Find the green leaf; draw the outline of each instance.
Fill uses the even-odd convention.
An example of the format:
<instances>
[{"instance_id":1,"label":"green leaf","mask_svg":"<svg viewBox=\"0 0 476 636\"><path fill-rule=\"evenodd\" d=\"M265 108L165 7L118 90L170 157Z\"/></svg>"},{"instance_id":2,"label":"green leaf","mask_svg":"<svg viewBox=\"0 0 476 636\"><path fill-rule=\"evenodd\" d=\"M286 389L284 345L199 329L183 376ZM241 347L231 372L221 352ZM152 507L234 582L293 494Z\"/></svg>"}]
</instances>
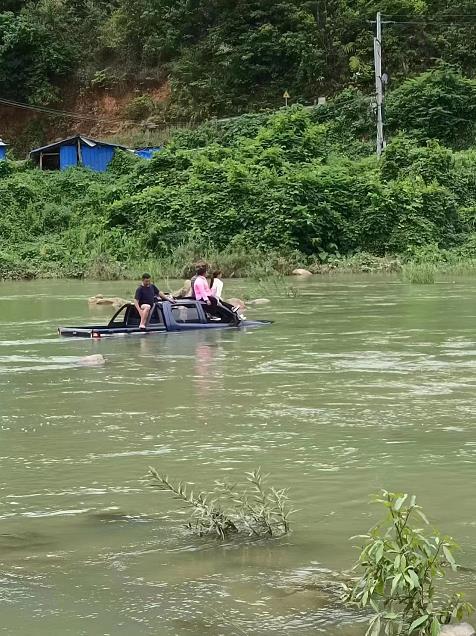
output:
<instances>
[{"instance_id":1,"label":"green leaf","mask_svg":"<svg viewBox=\"0 0 476 636\"><path fill-rule=\"evenodd\" d=\"M434 616L432 621L431 628L431 636L438 636L440 633L440 624L437 618L435 617Z\"/></svg>"},{"instance_id":2,"label":"green leaf","mask_svg":"<svg viewBox=\"0 0 476 636\"><path fill-rule=\"evenodd\" d=\"M415 588L419 588L420 586L420 582L418 577L414 570L410 569L408 570L408 574L412 581Z\"/></svg>"},{"instance_id":3,"label":"green leaf","mask_svg":"<svg viewBox=\"0 0 476 636\"><path fill-rule=\"evenodd\" d=\"M405 572L404 577L405 579L409 585L411 590L413 590L415 586L414 587L414 583L410 576L406 573Z\"/></svg>"},{"instance_id":4,"label":"green leaf","mask_svg":"<svg viewBox=\"0 0 476 636\"><path fill-rule=\"evenodd\" d=\"M456 563L452 554L446 545L443 545L443 552L446 558L453 570L457 570L457 566Z\"/></svg>"},{"instance_id":5,"label":"green leaf","mask_svg":"<svg viewBox=\"0 0 476 636\"><path fill-rule=\"evenodd\" d=\"M394 509L398 512L409 495L405 494L401 497L399 497L395 503Z\"/></svg>"},{"instance_id":6,"label":"green leaf","mask_svg":"<svg viewBox=\"0 0 476 636\"><path fill-rule=\"evenodd\" d=\"M370 636L379 636L380 632L381 625L381 621L380 617L377 617L377 618L373 624L372 630L370 634Z\"/></svg>"},{"instance_id":7,"label":"green leaf","mask_svg":"<svg viewBox=\"0 0 476 636\"><path fill-rule=\"evenodd\" d=\"M393 595L402 577L402 573L398 573L393 579L391 589L391 595Z\"/></svg>"},{"instance_id":8,"label":"green leaf","mask_svg":"<svg viewBox=\"0 0 476 636\"><path fill-rule=\"evenodd\" d=\"M410 633L415 629L420 626L424 624L429 618L429 614L425 614L427 615L422 616L417 619L410 625L409 632Z\"/></svg>"}]
</instances>

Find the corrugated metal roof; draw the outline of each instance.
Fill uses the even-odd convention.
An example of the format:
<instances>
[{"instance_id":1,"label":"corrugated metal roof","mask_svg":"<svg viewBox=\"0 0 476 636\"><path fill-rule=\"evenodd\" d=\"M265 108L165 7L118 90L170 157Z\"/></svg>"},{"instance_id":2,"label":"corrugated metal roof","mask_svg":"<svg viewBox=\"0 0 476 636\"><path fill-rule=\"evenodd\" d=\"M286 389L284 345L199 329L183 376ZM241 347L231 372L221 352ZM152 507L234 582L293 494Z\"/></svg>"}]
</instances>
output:
<instances>
[{"instance_id":1,"label":"corrugated metal roof","mask_svg":"<svg viewBox=\"0 0 476 636\"><path fill-rule=\"evenodd\" d=\"M164 148L160 147L147 147L145 148L139 148L134 150L134 153L138 156L145 159L151 159L155 153L159 152Z\"/></svg>"},{"instance_id":2,"label":"corrugated metal roof","mask_svg":"<svg viewBox=\"0 0 476 636\"><path fill-rule=\"evenodd\" d=\"M91 148L97 146L115 147L127 150L126 147L119 144L114 144L102 141L89 138L82 135L76 135L70 138L66 138L48 145L34 149L30 151L30 157L43 151L59 149L61 146L70 144L72 142L76 142L79 140Z\"/></svg>"}]
</instances>

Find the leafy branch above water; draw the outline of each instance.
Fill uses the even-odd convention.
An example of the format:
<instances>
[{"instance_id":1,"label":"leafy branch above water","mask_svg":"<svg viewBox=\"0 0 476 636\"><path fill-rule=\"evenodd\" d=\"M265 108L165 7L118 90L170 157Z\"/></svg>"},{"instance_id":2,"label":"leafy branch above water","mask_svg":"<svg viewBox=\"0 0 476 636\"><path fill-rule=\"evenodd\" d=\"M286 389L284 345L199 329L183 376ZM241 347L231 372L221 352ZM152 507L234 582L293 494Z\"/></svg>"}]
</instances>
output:
<instances>
[{"instance_id":1,"label":"leafy branch above water","mask_svg":"<svg viewBox=\"0 0 476 636\"><path fill-rule=\"evenodd\" d=\"M277 489L266 484L267 475L263 475L260 468L245 474L247 484L244 488L236 484L218 481L213 492L199 491L195 493L182 481L173 483L166 474L160 474L153 468L149 466L149 475L152 479L152 485L161 489L171 491L180 500L193 510L187 526L201 536L212 534L224 539L233 534L243 534L256 537L275 537L288 533L290 528L289 518L295 511L290 509L287 489Z\"/></svg>"},{"instance_id":2,"label":"leafy branch above water","mask_svg":"<svg viewBox=\"0 0 476 636\"><path fill-rule=\"evenodd\" d=\"M411 634L418 636L437 636L440 632L440 626L450 623L452 619L460 620L474 609L469 603L464 602L459 594L447 599L435 589L437 580L444 577L448 567L455 571L457 567L452 553L457 547L452 538L440 535L435 529L430 534L418 526L422 523L428 525L427 519L413 496L382 491L382 495L374 500L386 508L387 514L384 520L360 538L365 541L356 568L363 569L363 573L353 586L346 589L347 600L361 608L371 608L374 612L367 632L368 636Z\"/></svg>"}]
</instances>

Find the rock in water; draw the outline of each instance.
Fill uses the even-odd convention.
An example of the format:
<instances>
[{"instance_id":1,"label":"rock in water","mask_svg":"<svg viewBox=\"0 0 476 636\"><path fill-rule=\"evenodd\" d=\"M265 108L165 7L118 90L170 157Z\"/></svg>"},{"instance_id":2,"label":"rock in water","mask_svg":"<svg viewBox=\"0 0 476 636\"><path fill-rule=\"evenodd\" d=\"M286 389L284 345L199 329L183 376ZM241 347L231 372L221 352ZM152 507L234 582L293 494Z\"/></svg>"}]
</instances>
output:
<instances>
[{"instance_id":1,"label":"rock in water","mask_svg":"<svg viewBox=\"0 0 476 636\"><path fill-rule=\"evenodd\" d=\"M88 303L91 305L95 305L99 306L106 305L111 305L117 308L129 302L119 297L105 297L99 294L95 296L88 299Z\"/></svg>"},{"instance_id":2,"label":"rock in water","mask_svg":"<svg viewBox=\"0 0 476 636\"><path fill-rule=\"evenodd\" d=\"M229 298L231 299L227 299L226 303L227 302L235 307L239 307L240 310L242 310L246 308L244 301L240 299L236 298Z\"/></svg>"},{"instance_id":3,"label":"rock in water","mask_svg":"<svg viewBox=\"0 0 476 636\"><path fill-rule=\"evenodd\" d=\"M312 272L311 272L308 270L302 268L298 268L293 270L292 275L299 276L312 276Z\"/></svg>"},{"instance_id":4,"label":"rock in water","mask_svg":"<svg viewBox=\"0 0 476 636\"><path fill-rule=\"evenodd\" d=\"M115 298L99 298L96 300L96 304L99 305L113 305L115 300Z\"/></svg>"},{"instance_id":5,"label":"rock in water","mask_svg":"<svg viewBox=\"0 0 476 636\"><path fill-rule=\"evenodd\" d=\"M95 354L93 355L85 356L79 359L79 364L82 366L101 366L105 364L106 360L102 354Z\"/></svg>"},{"instance_id":6,"label":"rock in water","mask_svg":"<svg viewBox=\"0 0 476 636\"><path fill-rule=\"evenodd\" d=\"M113 299L113 307L117 309L123 306L124 305L129 304L129 301L126 301L126 300L119 297Z\"/></svg>"},{"instance_id":7,"label":"rock in water","mask_svg":"<svg viewBox=\"0 0 476 636\"><path fill-rule=\"evenodd\" d=\"M440 636L475 636L475 631L473 627L467 623L461 623L454 625L447 625L443 626L440 632Z\"/></svg>"}]
</instances>

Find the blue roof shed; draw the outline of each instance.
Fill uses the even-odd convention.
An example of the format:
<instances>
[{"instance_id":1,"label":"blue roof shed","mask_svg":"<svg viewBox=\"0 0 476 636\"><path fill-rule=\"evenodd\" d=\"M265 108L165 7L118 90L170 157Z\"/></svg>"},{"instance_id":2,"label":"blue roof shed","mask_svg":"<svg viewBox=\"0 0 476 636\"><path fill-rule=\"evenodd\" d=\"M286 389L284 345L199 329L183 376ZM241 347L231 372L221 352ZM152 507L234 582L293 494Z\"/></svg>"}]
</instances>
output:
<instances>
[{"instance_id":1,"label":"blue roof shed","mask_svg":"<svg viewBox=\"0 0 476 636\"><path fill-rule=\"evenodd\" d=\"M0 160L2 160L6 158L6 154L8 145L5 142L4 143L0 137Z\"/></svg>"},{"instance_id":2,"label":"blue roof shed","mask_svg":"<svg viewBox=\"0 0 476 636\"><path fill-rule=\"evenodd\" d=\"M151 159L155 153L156 153L162 150L162 147L146 147L144 148L139 148L134 150L134 153L138 156L145 159Z\"/></svg>"},{"instance_id":3,"label":"blue roof shed","mask_svg":"<svg viewBox=\"0 0 476 636\"><path fill-rule=\"evenodd\" d=\"M104 172L107 168L114 155L116 148L127 149L123 146L95 140L81 135L77 135L73 137L58 141L52 144L32 150L29 156L42 170L64 170L71 167L80 165L91 169L98 172Z\"/></svg>"}]
</instances>

